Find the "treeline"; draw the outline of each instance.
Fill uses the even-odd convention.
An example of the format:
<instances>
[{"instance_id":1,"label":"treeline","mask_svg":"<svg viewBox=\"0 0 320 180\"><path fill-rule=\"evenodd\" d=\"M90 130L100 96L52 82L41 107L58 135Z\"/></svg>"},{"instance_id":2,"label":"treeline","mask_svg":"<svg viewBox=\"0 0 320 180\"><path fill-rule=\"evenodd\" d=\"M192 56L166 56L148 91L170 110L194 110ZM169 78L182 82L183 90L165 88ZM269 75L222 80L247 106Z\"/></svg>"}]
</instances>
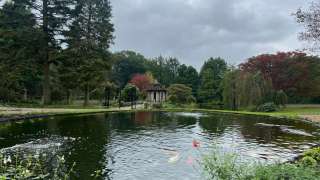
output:
<instances>
[{"instance_id":1,"label":"treeline","mask_svg":"<svg viewBox=\"0 0 320 180\"><path fill-rule=\"evenodd\" d=\"M110 45L113 41L113 36L114 28L111 22L111 6L109 0L71 0L41 0L37 1L31 0L11 0L5 2L0 11L0 101L5 102L13 102L30 101L42 99L42 104L49 104L53 101L59 101L66 97L69 99L75 91L79 91L83 92L83 98L87 105L91 90L102 86L105 81L106 72L111 66L111 55L108 50Z\"/></svg>"},{"instance_id":2,"label":"treeline","mask_svg":"<svg viewBox=\"0 0 320 180\"><path fill-rule=\"evenodd\" d=\"M157 81L168 88L171 94L169 100L177 104L184 104L194 102L204 108L255 109L266 104L284 105L288 103L320 103L320 61L318 57L311 56L298 52L292 52L260 55L249 59L237 67L229 66L223 58L210 58L206 60L199 72L191 66L181 64L177 58L160 56L155 58L149 59L138 53L131 51L126 51L111 53L109 48L113 41L114 26L111 22L111 6L109 1L94 0L90 1L82 0L71 1L67 0L43 0L39 1L27 0L13 0L5 2L0 11L0 102L4 103L21 102L29 103L33 102L46 104L57 103L71 104L73 100L82 100L84 105L88 105L90 99L100 100L105 97L106 89L110 90L111 98L115 98L122 92L129 92L127 88L135 88L127 84L134 84L142 93L149 84ZM140 98L144 99L143 92Z\"/></svg>"}]
</instances>

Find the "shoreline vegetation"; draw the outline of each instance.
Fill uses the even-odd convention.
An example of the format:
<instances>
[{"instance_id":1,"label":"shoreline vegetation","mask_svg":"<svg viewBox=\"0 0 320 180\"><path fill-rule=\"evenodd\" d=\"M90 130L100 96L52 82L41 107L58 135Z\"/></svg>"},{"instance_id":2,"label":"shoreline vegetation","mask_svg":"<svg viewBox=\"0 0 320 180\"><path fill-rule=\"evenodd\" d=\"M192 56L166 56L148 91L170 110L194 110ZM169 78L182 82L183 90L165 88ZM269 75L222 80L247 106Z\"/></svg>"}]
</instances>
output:
<instances>
[{"instance_id":1,"label":"shoreline vegetation","mask_svg":"<svg viewBox=\"0 0 320 180\"><path fill-rule=\"evenodd\" d=\"M0 122L4 122L20 120L47 117L51 116L68 115L92 114L97 113L120 112L152 111L169 111L176 112L174 111L197 112L201 112L218 113L248 115L266 116L282 118L287 118L297 120L302 120L309 121L315 123L320 124L320 105L289 105L286 107L281 109L280 111L267 113L268 112L258 112L242 111L220 110L210 109L174 107L158 109L145 109L141 106L139 106L135 109L131 109L131 107L125 107L117 108L119 107L104 108L100 106L83 107L73 106L63 106L61 105L41 107L33 107L27 108L25 107L21 107L17 106L0 106Z\"/></svg>"}]
</instances>

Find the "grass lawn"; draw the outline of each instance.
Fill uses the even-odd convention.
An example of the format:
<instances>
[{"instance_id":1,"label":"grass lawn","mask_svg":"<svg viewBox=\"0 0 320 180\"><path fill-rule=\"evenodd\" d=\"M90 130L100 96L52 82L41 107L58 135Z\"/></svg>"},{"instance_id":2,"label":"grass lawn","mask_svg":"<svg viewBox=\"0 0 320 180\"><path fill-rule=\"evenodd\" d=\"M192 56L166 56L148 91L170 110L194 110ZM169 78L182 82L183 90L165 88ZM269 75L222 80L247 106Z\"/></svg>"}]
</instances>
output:
<instances>
[{"instance_id":1,"label":"grass lawn","mask_svg":"<svg viewBox=\"0 0 320 180\"><path fill-rule=\"evenodd\" d=\"M191 108L169 108L166 110L177 111L199 111L210 112L231 113L240 114L259 115L263 115L279 117L298 118L305 118L316 121L320 122L320 105L289 105L285 108L282 108L280 111L276 112L267 113L261 112L240 111L220 110L201 109Z\"/></svg>"}]
</instances>

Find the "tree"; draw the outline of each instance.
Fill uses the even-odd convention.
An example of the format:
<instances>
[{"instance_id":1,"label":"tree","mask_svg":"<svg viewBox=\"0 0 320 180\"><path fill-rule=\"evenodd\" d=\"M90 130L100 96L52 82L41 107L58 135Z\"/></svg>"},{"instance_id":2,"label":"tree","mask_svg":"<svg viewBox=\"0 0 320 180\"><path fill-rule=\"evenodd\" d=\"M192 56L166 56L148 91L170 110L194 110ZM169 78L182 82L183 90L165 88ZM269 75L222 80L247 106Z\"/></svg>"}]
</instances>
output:
<instances>
[{"instance_id":1,"label":"tree","mask_svg":"<svg viewBox=\"0 0 320 180\"><path fill-rule=\"evenodd\" d=\"M136 76L135 74L131 80L130 79L130 84L132 84L139 88L140 91L143 92L152 84L153 80L154 79L150 79L152 78L146 74L136 74Z\"/></svg>"},{"instance_id":2,"label":"tree","mask_svg":"<svg viewBox=\"0 0 320 180\"><path fill-rule=\"evenodd\" d=\"M19 0L19 2L23 2L23 4L31 9L31 11L37 20L37 24L41 30L41 34L40 51L39 53L41 57L39 62L42 68L42 72L43 78L42 77L43 100L43 104L50 104L51 76L51 72L50 68L53 63L55 63L55 57L61 47L62 38L63 32L67 26L67 21L70 21L69 17L70 9L72 6L74 1L64 0L41 0L37 1L33 0Z\"/></svg>"},{"instance_id":3,"label":"tree","mask_svg":"<svg viewBox=\"0 0 320 180\"><path fill-rule=\"evenodd\" d=\"M129 83L129 85L128 83L122 91L121 94L121 99L127 102L134 101L138 100L140 92L138 88L134 85Z\"/></svg>"},{"instance_id":4,"label":"tree","mask_svg":"<svg viewBox=\"0 0 320 180\"><path fill-rule=\"evenodd\" d=\"M270 80L266 80L260 72L252 73L242 72L238 81L240 89L239 96L239 105L242 107L250 107L254 106L255 107L264 103L273 101L273 92L272 85Z\"/></svg>"},{"instance_id":5,"label":"tree","mask_svg":"<svg viewBox=\"0 0 320 180\"><path fill-rule=\"evenodd\" d=\"M182 84L173 84L168 88L169 98L168 96L169 101L175 104L183 104L195 102L195 98L192 95L192 89L189 87Z\"/></svg>"},{"instance_id":6,"label":"tree","mask_svg":"<svg viewBox=\"0 0 320 180\"><path fill-rule=\"evenodd\" d=\"M208 102L211 101L222 101L222 92L221 85L224 75L227 70L227 64L224 59L218 58L210 58L209 60L205 62L200 72L200 85L198 93L198 101L202 103Z\"/></svg>"},{"instance_id":7,"label":"tree","mask_svg":"<svg viewBox=\"0 0 320 180\"><path fill-rule=\"evenodd\" d=\"M25 2L14 0L6 2L0 10L0 73L1 71L0 80L0 101L17 101L22 99L27 100L30 93L34 92L40 79L39 78L40 75L38 69L37 61L39 57L36 55L39 53L38 49L40 49L39 43L40 35L39 30L36 26L36 18L28 7Z\"/></svg>"},{"instance_id":8,"label":"tree","mask_svg":"<svg viewBox=\"0 0 320 180\"><path fill-rule=\"evenodd\" d=\"M240 100L239 96L240 92L240 87L241 79L240 81L241 72L238 70L232 69L226 73L224 77L222 85L223 87L223 103L225 108L233 110L238 110L240 104Z\"/></svg>"},{"instance_id":9,"label":"tree","mask_svg":"<svg viewBox=\"0 0 320 180\"><path fill-rule=\"evenodd\" d=\"M315 51L319 50L320 36L320 23L319 25L320 17L320 2L312 2L311 5L308 10L302 10L300 7L295 14L294 14L296 18L296 21L300 24L305 28L305 31L300 33L299 38L303 41L308 41L308 42L313 44L309 49L313 51Z\"/></svg>"},{"instance_id":10,"label":"tree","mask_svg":"<svg viewBox=\"0 0 320 180\"><path fill-rule=\"evenodd\" d=\"M111 56L108 50L113 40L113 36L114 28L111 22L111 6L108 0L100 1L102 0L93 0L89 1L83 0L77 0L74 11L73 10L71 16L73 20L69 31L65 33L66 41L68 44L68 50L73 53L73 56L78 59L77 71L79 76L79 81L84 89L84 106L88 105L90 96L90 93L94 91L105 83L107 70L110 68L110 62Z\"/></svg>"},{"instance_id":11,"label":"tree","mask_svg":"<svg viewBox=\"0 0 320 180\"><path fill-rule=\"evenodd\" d=\"M133 75L137 74L141 74L145 73L147 69L145 66L147 60L144 56L138 53L136 53L132 51L121 51L123 52L116 53L113 55L114 63L112 67L112 78L119 87L122 88L129 82Z\"/></svg>"},{"instance_id":12,"label":"tree","mask_svg":"<svg viewBox=\"0 0 320 180\"><path fill-rule=\"evenodd\" d=\"M166 58L160 56L150 61L147 61L147 69L151 71L155 78L162 84L168 86L176 82L176 79L178 75L178 69L180 65L178 59L172 57Z\"/></svg>"},{"instance_id":13,"label":"tree","mask_svg":"<svg viewBox=\"0 0 320 180\"><path fill-rule=\"evenodd\" d=\"M183 64L178 67L176 80L175 82L179 84L183 84L192 88L192 93L194 97L197 97L197 92L199 83L199 79L197 70L191 66L187 66L184 64Z\"/></svg>"},{"instance_id":14,"label":"tree","mask_svg":"<svg viewBox=\"0 0 320 180\"><path fill-rule=\"evenodd\" d=\"M277 91L283 90L284 91L291 94L308 97L316 97L320 95L318 92L319 86L319 77L320 69L319 71L320 60L316 57L308 56L304 53L296 52L280 52L276 54L265 54L250 58L248 61L240 65L240 69L245 72L254 73L261 72L265 80L271 81L273 89Z\"/></svg>"}]
</instances>

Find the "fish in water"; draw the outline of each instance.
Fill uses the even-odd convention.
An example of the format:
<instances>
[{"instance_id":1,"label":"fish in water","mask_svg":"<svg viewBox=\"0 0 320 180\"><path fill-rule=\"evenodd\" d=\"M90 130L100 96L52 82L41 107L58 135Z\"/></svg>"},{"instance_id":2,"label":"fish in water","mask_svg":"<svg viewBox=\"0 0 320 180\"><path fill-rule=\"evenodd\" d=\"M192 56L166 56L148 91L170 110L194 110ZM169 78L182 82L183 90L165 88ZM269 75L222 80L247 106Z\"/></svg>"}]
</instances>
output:
<instances>
[{"instance_id":1,"label":"fish in water","mask_svg":"<svg viewBox=\"0 0 320 180\"><path fill-rule=\"evenodd\" d=\"M200 142L196 141L198 140L193 140L192 142L192 146L195 148L199 148L200 146Z\"/></svg>"}]
</instances>

